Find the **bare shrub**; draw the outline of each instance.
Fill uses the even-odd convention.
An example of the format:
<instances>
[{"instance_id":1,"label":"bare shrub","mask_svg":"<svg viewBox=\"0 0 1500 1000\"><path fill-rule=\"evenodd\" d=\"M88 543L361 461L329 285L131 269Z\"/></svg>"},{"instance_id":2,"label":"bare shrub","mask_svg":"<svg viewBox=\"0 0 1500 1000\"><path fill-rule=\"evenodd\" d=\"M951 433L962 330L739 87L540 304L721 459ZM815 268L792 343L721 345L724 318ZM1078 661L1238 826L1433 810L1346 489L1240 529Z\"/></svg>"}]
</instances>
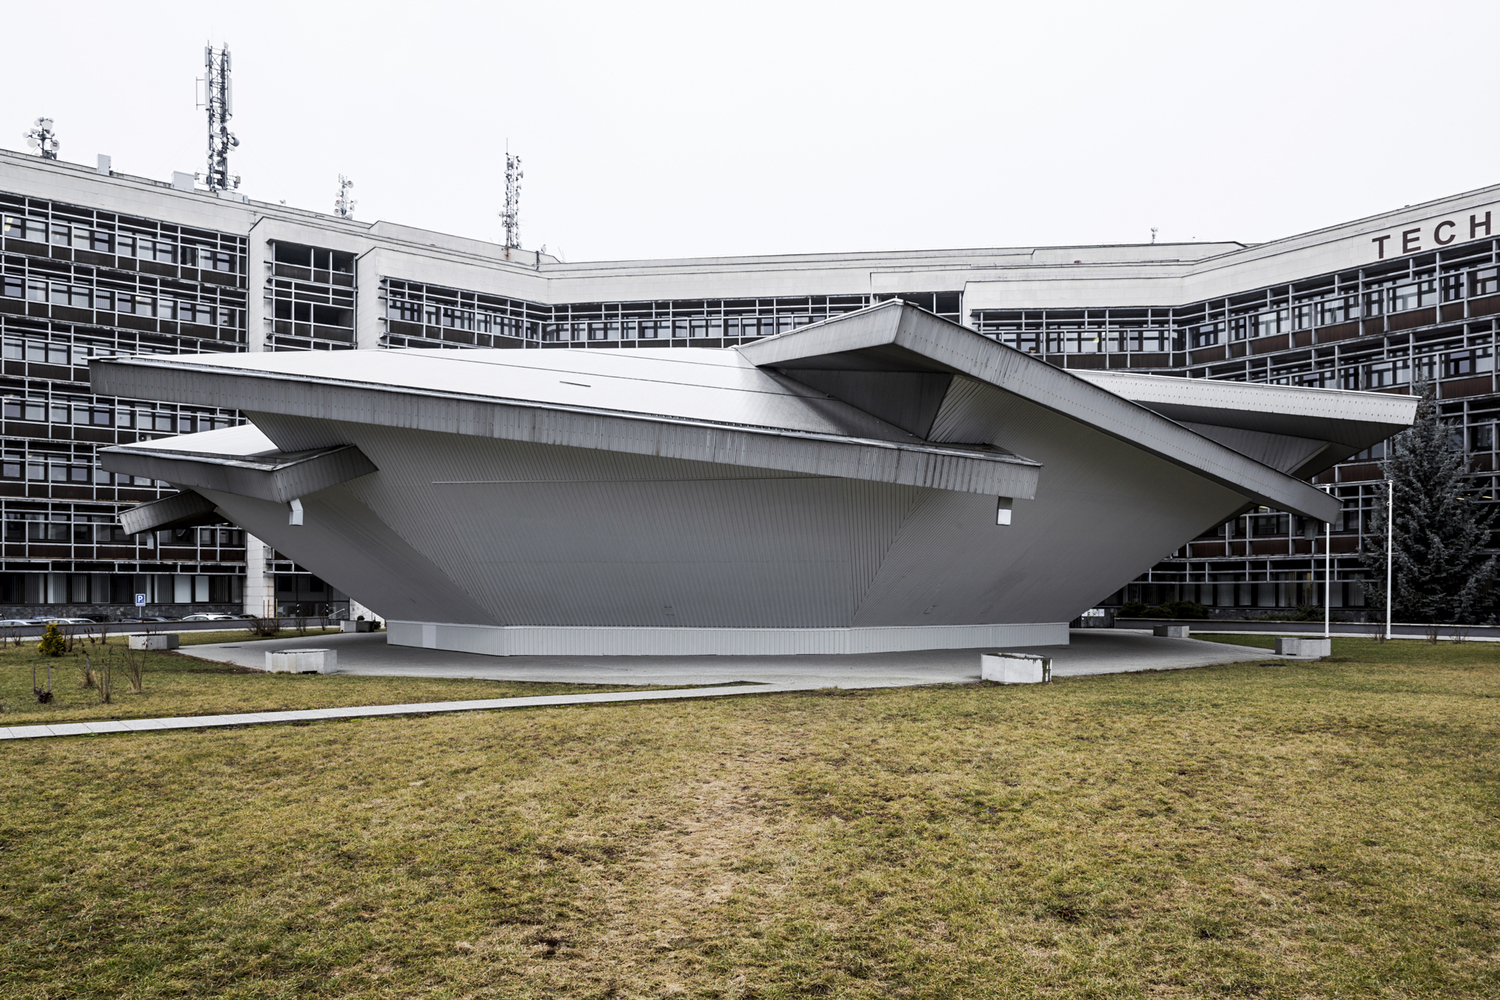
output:
<instances>
[{"instance_id":1,"label":"bare shrub","mask_svg":"<svg viewBox=\"0 0 1500 1000\"><path fill-rule=\"evenodd\" d=\"M38 685L36 664L32 665L33 681L33 690L38 702L42 704L50 703L53 698L52 686L51 665L49 661L46 665L46 686L45 690Z\"/></svg>"},{"instance_id":2,"label":"bare shrub","mask_svg":"<svg viewBox=\"0 0 1500 1000\"><path fill-rule=\"evenodd\" d=\"M123 669L132 694L143 694L143 673L147 654L142 650L137 657L137 651L129 649L127 645L124 651L124 660Z\"/></svg>"},{"instance_id":3,"label":"bare shrub","mask_svg":"<svg viewBox=\"0 0 1500 1000\"><path fill-rule=\"evenodd\" d=\"M112 700L112 665L109 658L101 658L101 663L99 669L95 670L89 656L85 653L84 658L87 670L95 676L100 695L101 704L110 704Z\"/></svg>"},{"instance_id":4,"label":"bare shrub","mask_svg":"<svg viewBox=\"0 0 1500 1000\"><path fill-rule=\"evenodd\" d=\"M275 637L280 630L280 623L277 617L262 616L249 619L249 631L254 635L268 637Z\"/></svg>"}]
</instances>

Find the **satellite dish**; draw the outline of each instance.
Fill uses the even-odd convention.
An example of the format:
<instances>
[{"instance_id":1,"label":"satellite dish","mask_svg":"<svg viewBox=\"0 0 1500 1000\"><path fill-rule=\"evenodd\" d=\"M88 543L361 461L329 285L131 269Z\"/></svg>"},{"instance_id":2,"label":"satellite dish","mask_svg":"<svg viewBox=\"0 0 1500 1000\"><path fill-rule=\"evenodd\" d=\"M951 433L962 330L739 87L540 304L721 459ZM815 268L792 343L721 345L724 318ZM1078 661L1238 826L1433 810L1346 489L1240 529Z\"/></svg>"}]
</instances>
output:
<instances>
[{"instance_id":1,"label":"satellite dish","mask_svg":"<svg viewBox=\"0 0 1500 1000\"><path fill-rule=\"evenodd\" d=\"M27 136L27 142L29 147L34 148L38 147L39 143L36 137L32 136Z\"/></svg>"}]
</instances>

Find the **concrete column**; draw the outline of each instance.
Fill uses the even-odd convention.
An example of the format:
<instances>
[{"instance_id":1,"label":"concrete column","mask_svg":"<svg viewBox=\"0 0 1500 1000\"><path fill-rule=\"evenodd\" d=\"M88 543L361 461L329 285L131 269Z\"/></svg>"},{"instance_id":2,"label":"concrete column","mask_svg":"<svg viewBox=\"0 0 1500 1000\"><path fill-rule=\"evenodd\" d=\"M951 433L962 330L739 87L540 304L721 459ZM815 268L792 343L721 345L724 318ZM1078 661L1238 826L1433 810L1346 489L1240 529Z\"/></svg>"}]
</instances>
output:
<instances>
[{"instance_id":1,"label":"concrete column","mask_svg":"<svg viewBox=\"0 0 1500 1000\"><path fill-rule=\"evenodd\" d=\"M270 546L246 532L246 574L243 605L245 613L259 615L274 614L274 578L271 573Z\"/></svg>"},{"instance_id":2,"label":"concrete column","mask_svg":"<svg viewBox=\"0 0 1500 1000\"><path fill-rule=\"evenodd\" d=\"M380 345L380 339L384 332L384 306L380 294L380 267L382 259L382 250L371 249L358 256L355 263L356 293L355 325L356 347L360 349L377 349Z\"/></svg>"},{"instance_id":3,"label":"concrete column","mask_svg":"<svg viewBox=\"0 0 1500 1000\"><path fill-rule=\"evenodd\" d=\"M264 352L267 333L266 322L268 306L266 302L266 270L268 254L267 235L264 227L252 227L248 235L247 270L246 345L249 352Z\"/></svg>"}]
</instances>

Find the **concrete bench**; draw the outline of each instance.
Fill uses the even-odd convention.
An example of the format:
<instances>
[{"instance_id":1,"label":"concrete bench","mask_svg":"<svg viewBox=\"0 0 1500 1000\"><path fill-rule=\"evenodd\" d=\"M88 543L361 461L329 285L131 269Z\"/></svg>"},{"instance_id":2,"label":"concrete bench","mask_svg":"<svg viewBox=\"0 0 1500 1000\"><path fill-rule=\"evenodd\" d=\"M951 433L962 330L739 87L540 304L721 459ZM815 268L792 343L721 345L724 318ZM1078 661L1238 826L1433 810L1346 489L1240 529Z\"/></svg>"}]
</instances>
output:
<instances>
[{"instance_id":1,"label":"concrete bench","mask_svg":"<svg viewBox=\"0 0 1500 1000\"><path fill-rule=\"evenodd\" d=\"M1043 683L1051 680L1051 658L1027 654L1005 653L987 653L980 656L981 680L1007 684L1016 683Z\"/></svg>"},{"instance_id":2,"label":"concrete bench","mask_svg":"<svg viewBox=\"0 0 1500 1000\"><path fill-rule=\"evenodd\" d=\"M1275 652L1280 655L1286 655L1310 657L1325 657L1331 655L1331 639L1320 637L1314 638L1292 637L1276 637Z\"/></svg>"},{"instance_id":3,"label":"concrete bench","mask_svg":"<svg viewBox=\"0 0 1500 1000\"><path fill-rule=\"evenodd\" d=\"M171 650L179 647L179 633L131 633L127 635L129 648L135 650Z\"/></svg>"},{"instance_id":4,"label":"concrete bench","mask_svg":"<svg viewBox=\"0 0 1500 1000\"><path fill-rule=\"evenodd\" d=\"M272 672L313 673L325 674L337 671L337 651L330 649L279 649L265 652L265 671Z\"/></svg>"},{"instance_id":5,"label":"concrete bench","mask_svg":"<svg viewBox=\"0 0 1500 1000\"><path fill-rule=\"evenodd\" d=\"M1190 626L1182 625L1171 625L1163 624L1153 626L1153 636L1158 637L1181 638L1190 638Z\"/></svg>"},{"instance_id":6,"label":"concrete bench","mask_svg":"<svg viewBox=\"0 0 1500 1000\"><path fill-rule=\"evenodd\" d=\"M374 631L374 622L365 620L342 620L339 624L341 633L361 633Z\"/></svg>"}]
</instances>

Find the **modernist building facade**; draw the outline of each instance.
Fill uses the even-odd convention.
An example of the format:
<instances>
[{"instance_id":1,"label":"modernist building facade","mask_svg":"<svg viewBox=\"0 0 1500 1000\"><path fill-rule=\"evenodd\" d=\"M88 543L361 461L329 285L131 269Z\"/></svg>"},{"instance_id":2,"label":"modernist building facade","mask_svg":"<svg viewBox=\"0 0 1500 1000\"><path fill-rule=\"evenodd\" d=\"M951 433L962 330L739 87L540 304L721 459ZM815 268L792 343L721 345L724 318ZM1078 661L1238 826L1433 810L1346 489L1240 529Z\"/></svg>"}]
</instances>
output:
<instances>
[{"instance_id":1,"label":"modernist building facade","mask_svg":"<svg viewBox=\"0 0 1500 1000\"><path fill-rule=\"evenodd\" d=\"M43 607L121 613L121 599L144 591L157 610L181 612L184 604L260 611L268 602L319 608L346 595L234 525L199 525L128 535L116 523L121 509L173 493L163 480L108 471L98 462L97 449L240 423L237 411L202 402L93 395L83 368L89 359L124 354L240 353L470 347L624 351L744 345L896 298L1069 371L1131 371L1201 380L1405 392L1416 374L1437 382L1442 408L1482 487L1494 469L1494 333L1500 306L1500 188L1485 189L1266 244L1179 244L576 263L382 222L368 223L207 193L78 165L1 152L0 319L6 378L0 494L5 543L0 607L36 614ZM1320 596L1322 567L1296 513L1260 504L1163 556L1132 584L1115 581L1091 600L1189 598L1222 608L1291 606ZM1345 507L1334 528L1335 606L1362 604L1357 551L1378 493L1380 445L1376 442L1318 475Z\"/></svg>"}]
</instances>

